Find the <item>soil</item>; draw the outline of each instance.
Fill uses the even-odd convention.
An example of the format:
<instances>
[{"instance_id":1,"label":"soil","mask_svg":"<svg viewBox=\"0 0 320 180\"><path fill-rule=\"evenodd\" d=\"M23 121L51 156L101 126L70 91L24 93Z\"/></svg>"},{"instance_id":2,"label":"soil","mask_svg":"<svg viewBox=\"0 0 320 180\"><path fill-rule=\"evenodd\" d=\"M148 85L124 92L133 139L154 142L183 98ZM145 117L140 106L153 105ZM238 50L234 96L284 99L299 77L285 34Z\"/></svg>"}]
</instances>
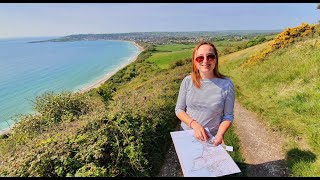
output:
<instances>
[{"instance_id":1,"label":"soil","mask_svg":"<svg viewBox=\"0 0 320 180\"><path fill-rule=\"evenodd\" d=\"M237 102L235 102L235 108L234 113L235 119L233 125L236 133L240 141L240 150L242 154L245 159L245 164L247 165L246 176L251 177L285 177L289 176L289 172L286 166L285 161L285 153L282 148L284 143L284 139L281 134L275 131L270 130L267 125L264 124L262 120L258 119L258 116L254 113L249 111L242 106ZM183 177L182 171L173 143L172 144L166 156L164 164L161 169L157 177Z\"/></svg>"}]
</instances>

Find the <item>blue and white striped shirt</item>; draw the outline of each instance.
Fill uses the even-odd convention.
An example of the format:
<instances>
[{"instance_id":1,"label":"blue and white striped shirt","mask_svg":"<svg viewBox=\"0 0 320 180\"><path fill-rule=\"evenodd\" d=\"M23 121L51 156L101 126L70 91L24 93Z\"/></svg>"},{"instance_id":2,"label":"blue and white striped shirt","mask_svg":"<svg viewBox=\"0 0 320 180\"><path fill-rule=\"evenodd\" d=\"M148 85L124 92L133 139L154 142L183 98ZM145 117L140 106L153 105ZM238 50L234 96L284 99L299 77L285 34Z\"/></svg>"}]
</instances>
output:
<instances>
[{"instance_id":1,"label":"blue and white striped shirt","mask_svg":"<svg viewBox=\"0 0 320 180\"><path fill-rule=\"evenodd\" d=\"M203 126L208 128L211 134L215 135L217 133L220 123L225 120L234 121L234 106L235 96L234 87L232 81L228 78L223 79L219 78L201 79L201 88L199 89L194 86L190 74L183 79L180 88L179 93L175 110L176 115L182 111L186 112L189 116ZM185 130L191 129L188 125L181 121L181 127Z\"/></svg>"}]
</instances>

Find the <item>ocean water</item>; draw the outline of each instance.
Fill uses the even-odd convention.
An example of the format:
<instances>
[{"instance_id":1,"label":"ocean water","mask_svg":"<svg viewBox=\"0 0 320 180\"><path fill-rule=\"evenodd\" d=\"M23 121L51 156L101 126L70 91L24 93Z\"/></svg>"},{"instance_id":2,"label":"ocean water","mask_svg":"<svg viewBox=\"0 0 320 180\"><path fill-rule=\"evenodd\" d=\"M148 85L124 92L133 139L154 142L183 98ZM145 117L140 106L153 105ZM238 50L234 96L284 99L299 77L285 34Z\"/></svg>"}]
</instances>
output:
<instances>
[{"instance_id":1,"label":"ocean water","mask_svg":"<svg viewBox=\"0 0 320 180\"><path fill-rule=\"evenodd\" d=\"M128 62L130 58L133 58L141 52L133 43L122 41L106 41L102 40L96 41L56 42L27 43L31 41L51 39L44 37L40 38L1 39L0 40L0 131L9 128L14 124L14 119L18 117L17 115L22 114L32 113L33 101L36 97L48 91L59 92L66 91L70 91L74 92L89 86L103 77L107 74L114 71Z\"/></svg>"}]
</instances>

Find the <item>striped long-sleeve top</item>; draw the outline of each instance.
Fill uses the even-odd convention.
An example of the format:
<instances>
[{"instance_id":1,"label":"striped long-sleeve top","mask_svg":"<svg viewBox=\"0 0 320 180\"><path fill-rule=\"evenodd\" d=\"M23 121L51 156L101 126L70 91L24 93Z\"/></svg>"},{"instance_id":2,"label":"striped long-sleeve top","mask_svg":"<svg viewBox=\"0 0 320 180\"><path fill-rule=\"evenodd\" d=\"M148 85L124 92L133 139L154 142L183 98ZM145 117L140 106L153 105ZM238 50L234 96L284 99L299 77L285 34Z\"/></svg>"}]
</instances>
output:
<instances>
[{"instance_id":1,"label":"striped long-sleeve top","mask_svg":"<svg viewBox=\"0 0 320 180\"><path fill-rule=\"evenodd\" d=\"M217 133L219 126L221 122L227 120L232 122L234 119L234 106L235 96L234 87L232 81L228 78L221 78L201 79L201 88L199 89L194 86L192 82L191 75L187 75L183 80L181 84L175 110L176 115L182 111L186 112L191 118L195 120L203 126L208 128L211 134L215 135ZM191 129L188 125L181 121L181 127L185 130Z\"/></svg>"}]
</instances>

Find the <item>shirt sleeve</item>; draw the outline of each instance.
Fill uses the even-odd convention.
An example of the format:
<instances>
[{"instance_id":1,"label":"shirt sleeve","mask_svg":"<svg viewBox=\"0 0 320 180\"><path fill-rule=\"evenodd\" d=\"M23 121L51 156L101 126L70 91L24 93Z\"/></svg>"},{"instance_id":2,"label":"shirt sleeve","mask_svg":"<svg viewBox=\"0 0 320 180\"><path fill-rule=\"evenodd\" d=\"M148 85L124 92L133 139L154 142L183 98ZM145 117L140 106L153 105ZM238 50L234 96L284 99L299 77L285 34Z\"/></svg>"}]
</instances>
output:
<instances>
[{"instance_id":1,"label":"shirt sleeve","mask_svg":"<svg viewBox=\"0 0 320 180\"><path fill-rule=\"evenodd\" d=\"M175 110L175 114L177 115L182 111L186 112L186 102L187 86L187 78L184 78L180 86L179 92L176 105Z\"/></svg>"},{"instance_id":2,"label":"shirt sleeve","mask_svg":"<svg viewBox=\"0 0 320 180\"><path fill-rule=\"evenodd\" d=\"M225 102L223 118L223 121L228 120L232 122L233 122L234 118L234 109L235 95L234 86L231 80L230 79L230 83L228 87L227 94Z\"/></svg>"}]
</instances>

